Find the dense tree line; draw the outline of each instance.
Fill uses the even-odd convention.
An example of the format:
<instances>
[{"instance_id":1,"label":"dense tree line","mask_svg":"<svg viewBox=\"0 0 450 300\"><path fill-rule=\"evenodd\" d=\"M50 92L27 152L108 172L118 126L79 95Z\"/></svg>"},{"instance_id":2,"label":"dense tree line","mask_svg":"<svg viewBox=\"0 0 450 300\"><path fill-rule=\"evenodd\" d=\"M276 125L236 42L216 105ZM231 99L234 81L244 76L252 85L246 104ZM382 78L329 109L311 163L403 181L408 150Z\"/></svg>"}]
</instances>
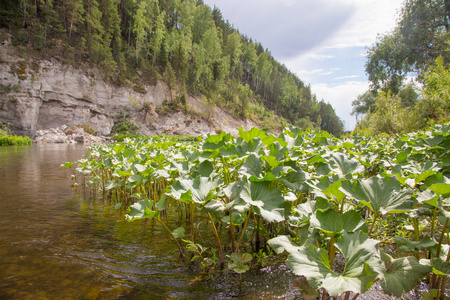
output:
<instances>
[{"instance_id":1,"label":"dense tree line","mask_svg":"<svg viewBox=\"0 0 450 300\"><path fill-rule=\"evenodd\" d=\"M343 124L331 106L317 100L311 89L285 67L276 61L262 45L241 34L226 21L217 7L212 9L199 0L2 0L0 4L0 26L9 28L13 33L17 43L33 47L45 56L57 56L73 62L87 61L97 64L108 78L122 85L126 81L137 82L143 78L148 82L155 82L160 77L181 94L188 92L205 94L215 103L224 107L234 107L242 118L249 116L249 99L285 118L292 124L326 129L339 136L343 131Z\"/></svg>"},{"instance_id":2,"label":"dense tree line","mask_svg":"<svg viewBox=\"0 0 450 300\"><path fill-rule=\"evenodd\" d=\"M397 25L392 32L378 37L377 42L367 51L366 70L371 85L371 89L353 101L353 113L357 115L364 115L356 129L369 134L404 132L421 129L430 124L450 121L450 87L447 83L450 79L450 73L447 68L450 61L449 47L450 33L450 0L407 0L402 7ZM415 81L407 81L408 77L414 77Z\"/></svg>"}]
</instances>

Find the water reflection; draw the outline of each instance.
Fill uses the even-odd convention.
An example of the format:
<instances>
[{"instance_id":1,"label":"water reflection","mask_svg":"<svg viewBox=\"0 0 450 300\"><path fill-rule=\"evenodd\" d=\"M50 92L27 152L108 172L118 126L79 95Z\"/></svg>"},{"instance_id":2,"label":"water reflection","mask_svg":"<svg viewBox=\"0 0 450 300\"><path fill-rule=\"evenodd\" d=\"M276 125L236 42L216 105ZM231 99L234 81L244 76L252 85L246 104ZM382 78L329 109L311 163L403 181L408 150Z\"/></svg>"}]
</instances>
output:
<instances>
[{"instance_id":1,"label":"water reflection","mask_svg":"<svg viewBox=\"0 0 450 300\"><path fill-rule=\"evenodd\" d=\"M291 277L283 265L276 264L268 269L254 269L244 275L240 285L237 274L224 271L211 280L197 280L198 271L179 262L176 248L158 225L151 222L125 222L124 217L125 212L114 209L112 204L89 198L71 188L71 170L59 168L61 164L81 158L86 151L82 145L34 145L30 147L0 147L0 299L212 299L228 299L233 298L252 299L280 297L286 299L298 298L299 294L289 288ZM171 224L175 228L180 224Z\"/></svg>"}]
</instances>

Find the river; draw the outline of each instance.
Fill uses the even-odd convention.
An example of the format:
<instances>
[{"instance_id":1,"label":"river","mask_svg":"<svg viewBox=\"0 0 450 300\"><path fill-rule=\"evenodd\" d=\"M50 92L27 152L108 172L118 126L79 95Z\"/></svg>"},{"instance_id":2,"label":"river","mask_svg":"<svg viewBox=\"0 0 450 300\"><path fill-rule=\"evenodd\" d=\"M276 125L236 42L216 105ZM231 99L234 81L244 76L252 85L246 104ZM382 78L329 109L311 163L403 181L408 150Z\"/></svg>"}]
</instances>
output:
<instances>
[{"instance_id":1,"label":"river","mask_svg":"<svg viewBox=\"0 0 450 300\"><path fill-rule=\"evenodd\" d=\"M187 263L180 262L176 247L157 223L140 221L127 222L124 216L126 212L115 208L113 203L99 199L95 199L86 194L82 187L72 188L71 170L59 167L63 163L82 158L87 151L83 145L50 144L25 147L0 147L0 299L263 299L298 299L301 294L290 287L293 277L283 264L274 262L267 266L254 266L239 279L239 275L229 271L216 271L211 279L202 278L198 269Z\"/></svg>"}]
</instances>

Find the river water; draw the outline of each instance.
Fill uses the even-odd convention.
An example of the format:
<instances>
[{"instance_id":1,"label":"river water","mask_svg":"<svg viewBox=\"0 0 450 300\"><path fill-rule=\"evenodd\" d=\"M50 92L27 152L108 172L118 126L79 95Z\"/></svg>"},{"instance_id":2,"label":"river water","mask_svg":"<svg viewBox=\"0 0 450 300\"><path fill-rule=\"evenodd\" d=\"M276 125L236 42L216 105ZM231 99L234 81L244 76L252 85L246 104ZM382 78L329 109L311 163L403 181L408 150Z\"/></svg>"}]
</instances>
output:
<instances>
[{"instance_id":1,"label":"river water","mask_svg":"<svg viewBox=\"0 0 450 300\"><path fill-rule=\"evenodd\" d=\"M284 264L273 262L268 266L254 266L239 279L238 275L230 271L217 271L212 279L201 278L198 269L189 264L180 262L177 250L173 243L156 223L139 221L125 222L125 210L114 209L114 204L90 197L80 188L72 189L71 170L59 168L62 163L82 158L87 151L83 145L50 144L25 147L0 147L0 299L275 299L298 299L301 294L290 287L293 277Z\"/></svg>"}]
</instances>

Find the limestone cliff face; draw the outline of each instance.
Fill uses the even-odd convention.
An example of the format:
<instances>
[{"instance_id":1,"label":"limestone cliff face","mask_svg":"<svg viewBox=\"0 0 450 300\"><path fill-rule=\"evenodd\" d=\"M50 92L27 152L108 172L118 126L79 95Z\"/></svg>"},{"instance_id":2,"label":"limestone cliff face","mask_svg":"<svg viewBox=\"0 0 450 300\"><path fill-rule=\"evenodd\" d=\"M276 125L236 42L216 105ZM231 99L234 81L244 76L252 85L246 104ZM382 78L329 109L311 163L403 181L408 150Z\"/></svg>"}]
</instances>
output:
<instances>
[{"instance_id":1,"label":"limestone cliff face","mask_svg":"<svg viewBox=\"0 0 450 300\"><path fill-rule=\"evenodd\" d=\"M165 100L170 98L169 90L163 82L159 82L154 86L149 85L145 86L145 94L128 87L115 86L102 80L100 74L95 70L83 70L56 60L39 60L27 58L23 55L19 56L17 48L10 45L8 41L3 41L0 45L0 121L9 123L14 133L24 135L35 136L37 130L66 126L86 124L102 135L110 134L115 122L125 114L140 128L139 132L143 134L188 134L193 135L213 132L218 129L235 132L237 127L242 126L247 129L256 124L238 120L217 108L206 108L198 98L187 97L188 108L195 114L172 113L165 116L159 116L156 111L157 107L162 105Z\"/></svg>"}]
</instances>

